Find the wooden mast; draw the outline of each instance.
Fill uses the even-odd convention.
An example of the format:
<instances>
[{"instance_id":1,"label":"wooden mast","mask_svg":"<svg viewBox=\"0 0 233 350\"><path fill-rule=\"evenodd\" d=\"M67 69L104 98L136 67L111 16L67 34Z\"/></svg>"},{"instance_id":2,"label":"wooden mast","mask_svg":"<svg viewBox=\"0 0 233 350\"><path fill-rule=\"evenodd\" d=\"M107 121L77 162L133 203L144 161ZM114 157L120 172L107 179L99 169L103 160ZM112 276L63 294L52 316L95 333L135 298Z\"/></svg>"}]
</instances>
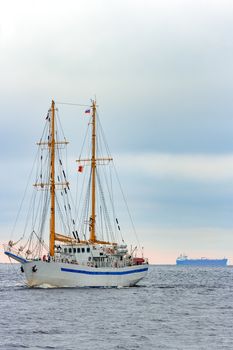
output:
<instances>
[{"instance_id":1,"label":"wooden mast","mask_svg":"<svg viewBox=\"0 0 233 350\"><path fill-rule=\"evenodd\" d=\"M52 99L51 110L51 136L50 134L51 139L49 143L51 159L50 183L50 256L54 256L55 235L55 103Z\"/></svg>"},{"instance_id":2,"label":"wooden mast","mask_svg":"<svg viewBox=\"0 0 233 350\"><path fill-rule=\"evenodd\" d=\"M91 168L91 207L90 226L90 233L89 242L93 243L104 244L109 244L116 245L116 243L105 241L101 241L97 239L96 232L96 166L98 162L112 161L112 158L97 158L96 155L96 101L92 101L92 107L91 105L92 111L92 154L91 159L87 158L88 159L82 159L80 158L76 161L80 163L81 162L90 162ZM84 243L86 241L80 241Z\"/></svg>"},{"instance_id":3,"label":"wooden mast","mask_svg":"<svg viewBox=\"0 0 233 350\"><path fill-rule=\"evenodd\" d=\"M94 243L96 240L95 223L96 225L96 101L93 101L92 104L92 152L91 165L92 185L92 208L91 219L91 223L90 227L91 227L90 237L90 241Z\"/></svg>"}]
</instances>

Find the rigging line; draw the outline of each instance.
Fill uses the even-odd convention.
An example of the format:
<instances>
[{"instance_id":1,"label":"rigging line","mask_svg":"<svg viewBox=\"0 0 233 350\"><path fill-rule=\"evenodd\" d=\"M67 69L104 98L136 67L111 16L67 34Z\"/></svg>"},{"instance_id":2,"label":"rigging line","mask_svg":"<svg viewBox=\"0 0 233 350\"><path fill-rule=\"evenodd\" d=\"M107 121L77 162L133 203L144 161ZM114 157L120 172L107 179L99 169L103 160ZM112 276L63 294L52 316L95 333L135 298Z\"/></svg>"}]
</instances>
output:
<instances>
[{"instance_id":1,"label":"rigging line","mask_svg":"<svg viewBox=\"0 0 233 350\"><path fill-rule=\"evenodd\" d=\"M59 201L57 195L56 197L56 202L57 210L59 214L58 215L59 220L60 218L60 223L63 230L63 231L69 235L70 235L71 230L70 223L70 219L69 221L67 210L65 210L66 206L67 208L66 199L63 195L63 198L61 202Z\"/></svg>"},{"instance_id":2,"label":"rigging line","mask_svg":"<svg viewBox=\"0 0 233 350\"><path fill-rule=\"evenodd\" d=\"M106 234L109 241L108 233L111 232L111 228L107 227L106 217L107 217L106 211L107 211L106 207L104 191L102 187L99 183L100 181L100 176L98 180L97 178L98 183L98 189L99 193L100 203L102 202L104 211L103 212L101 205L100 208L100 214L99 212L101 225L102 234L102 238L104 241L103 224L103 213L105 217L105 226ZM97 153L101 155L99 156L104 158L104 153L102 149L102 145L101 138L99 137L97 137L96 144L97 149ZM98 168L98 172L97 177L101 171L101 169L103 173L105 172L105 168L103 165L103 168L101 167ZM112 241L115 241L114 234L113 232L113 234Z\"/></svg>"},{"instance_id":3,"label":"rigging line","mask_svg":"<svg viewBox=\"0 0 233 350\"><path fill-rule=\"evenodd\" d=\"M61 122L61 120L59 112L57 110L56 117L57 117L56 120L56 125L57 123L56 128L57 130L61 130L63 138L64 138L65 141L66 139L65 135ZM59 129L58 127L59 124Z\"/></svg>"},{"instance_id":4,"label":"rigging line","mask_svg":"<svg viewBox=\"0 0 233 350\"><path fill-rule=\"evenodd\" d=\"M36 206L36 196L35 194L34 200L32 204L31 210L30 207L29 209L31 212L32 210L32 227L34 230L37 220L38 217L41 217L41 215L43 208L44 193L44 190L43 193L40 197L37 204L37 209ZM35 191L36 195L39 190L38 189ZM36 179L36 183L38 180L39 179ZM42 181L42 178L39 180ZM36 208L36 213L35 211ZM42 174L42 171L41 172Z\"/></svg>"},{"instance_id":5,"label":"rigging line","mask_svg":"<svg viewBox=\"0 0 233 350\"><path fill-rule=\"evenodd\" d=\"M117 228L116 220L115 220L117 216L116 215L116 210L114 202L114 193L113 188L112 167L112 163L111 166L109 168L110 183L111 191L111 200L113 215L114 222L115 234L116 236ZM124 240L123 237L121 230L120 232L121 239L122 241Z\"/></svg>"},{"instance_id":6,"label":"rigging line","mask_svg":"<svg viewBox=\"0 0 233 350\"><path fill-rule=\"evenodd\" d=\"M65 214L63 212L63 205L62 207L59 201L58 202L58 198L56 195L56 205L57 215L58 213L57 218L57 222L56 231L58 228L58 218L61 226L61 231L65 232L69 232L70 230L69 225L67 225L67 220L65 218Z\"/></svg>"},{"instance_id":7,"label":"rigging line","mask_svg":"<svg viewBox=\"0 0 233 350\"><path fill-rule=\"evenodd\" d=\"M129 210L129 209L124 193L118 176L114 162L111 163L113 163L113 167L115 172L116 178L118 182L126 207L131 223L133 230L139 246L140 250L142 250L139 240L134 223L133 222L131 214ZM102 135L102 136L106 149L110 156L110 153L111 155L108 145L104 131L102 127L98 113L97 111L97 115L99 126L100 131Z\"/></svg>"},{"instance_id":8,"label":"rigging line","mask_svg":"<svg viewBox=\"0 0 233 350\"><path fill-rule=\"evenodd\" d=\"M89 196L91 179L91 172L90 170L90 174L88 170L86 170L85 172L84 170L84 175L81 190L79 202L78 207L77 209L77 203L76 206L76 216L78 217L79 212L81 205L82 199L83 199L85 203L87 196ZM88 145L88 147L87 158L91 158L90 153L91 145ZM77 201L78 193L78 187L77 189L76 195L76 199ZM80 216L82 217L83 213L83 209L82 211ZM86 185L86 180L88 177L88 181ZM88 169L87 167L84 169ZM81 221L81 218L80 219Z\"/></svg>"},{"instance_id":9,"label":"rigging line","mask_svg":"<svg viewBox=\"0 0 233 350\"><path fill-rule=\"evenodd\" d=\"M59 102L55 101L56 104L65 105L75 106L86 107L90 107L90 105L82 104L73 103L63 102Z\"/></svg>"},{"instance_id":10,"label":"rigging line","mask_svg":"<svg viewBox=\"0 0 233 350\"><path fill-rule=\"evenodd\" d=\"M68 191L67 201L68 203L68 207L70 207L69 211L70 213L70 218L71 216L75 218L75 222L78 222L79 220L78 215L76 215L76 209L75 211L76 206L72 195L71 192L72 191Z\"/></svg>"},{"instance_id":11,"label":"rigging line","mask_svg":"<svg viewBox=\"0 0 233 350\"><path fill-rule=\"evenodd\" d=\"M82 145L80 153L79 159L81 159L82 154L86 141L88 133L90 129L90 126L91 122L90 124L91 116L89 119L88 125L86 129L86 131Z\"/></svg>"},{"instance_id":12,"label":"rigging line","mask_svg":"<svg viewBox=\"0 0 233 350\"><path fill-rule=\"evenodd\" d=\"M71 201L73 206L73 202L74 204L73 198L69 190L67 193L67 196L63 196L63 205L69 208L70 206L70 201ZM72 215L71 211L67 210L65 210L65 214L66 219L67 223L67 227L68 231L71 231L70 225L68 224L71 219ZM64 171L64 168L62 164L61 163L59 164L60 178L62 179L66 182L66 178L63 171ZM62 159L62 149L61 149L58 147L57 149L58 159ZM68 175L67 156L67 147L64 147L64 148L66 152L65 158L66 160L66 172ZM57 119L60 126L61 126L60 119L58 112L57 113ZM63 130L62 128L62 132L64 140L66 140ZM60 139L59 136L61 136L57 134L57 138ZM65 228L65 224L63 221L63 225ZM75 230L75 226L73 226L74 231ZM63 216L64 214L64 213L62 214Z\"/></svg>"},{"instance_id":13,"label":"rigging line","mask_svg":"<svg viewBox=\"0 0 233 350\"><path fill-rule=\"evenodd\" d=\"M109 240L115 241L114 236L111 235L111 225L109 221L108 220L108 214L107 209L103 192L99 183L98 174L97 176L98 188L98 192L100 203L101 204L102 202L103 206L103 210L102 213L99 214L100 219L102 219L103 219L103 216L104 215L104 227L105 225L106 239L107 241L111 241ZM105 237L104 238L103 228L102 231L103 241ZM102 214L103 214L102 216L102 218L101 217L101 215ZM111 239L109 238L110 236L111 238ZM102 207L101 208L102 210Z\"/></svg>"},{"instance_id":14,"label":"rigging line","mask_svg":"<svg viewBox=\"0 0 233 350\"><path fill-rule=\"evenodd\" d=\"M83 207L85 204L86 198L84 188L89 186L85 186L86 182L86 179L88 175L87 171L85 171L82 183L82 186L78 186L78 174L77 177L77 181L76 194L75 211L75 218L77 222L78 222L80 226L80 231L81 229L83 217L83 211L84 211ZM79 187L81 187L81 191L79 195L79 202L78 199L78 193ZM84 203L82 207L81 209L82 202L83 203Z\"/></svg>"},{"instance_id":15,"label":"rigging line","mask_svg":"<svg viewBox=\"0 0 233 350\"><path fill-rule=\"evenodd\" d=\"M40 218L41 216L41 221L38 228L40 233L41 233L41 237L43 236L45 227L45 224L47 220L48 215L49 199L49 192L47 189L44 193L41 205L41 213Z\"/></svg>"},{"instance_id":16,"label":"rigging line","mask_svg":"<svg viewBox=\"0 0 233 350\"><path fill-rule=\"evenodd\" d=\"M69 209L69 207L70 203L69 205L68 191L66 196L63 196L63 205L64 207L63 212L65 213L64 218L65 220L66 218L67 227L70 233L72 230L72 226L74 231L75 229L75 225L72 220L72 214Z\"/></svg>"},{"instance_id":17,"label":"rigging line","mask_svg":"<svg viewBox=\"0 0 233 350\"><path fill-rule=\"evenodd\" d=\"M41 201L40 202L40 211L39 216L38 229L42 236L44 230L44 226L46 221L47 214L47 210L49 203L49 190L48 188L44 188L46 189L42 190L42 193L40 197ZM50 170L49 168L50 158L47 153L45 161L45 169L47 169L47 175L44 171L44 176L43 178L46 184L47 183L49 182ZM39 211L39 206L37 211L38 213Z\"/></svg>"},{"instance_id":18,"label":"rigging line","mask_svg":"<svg viewBox=\"0 0 233 350\"><path fill-rule=\"evenodd\" d=\"M29 239L29 237L26 242L22 247L23 247L23 250L27 247Z\"/></svg>"},{"instance_id":19,"label":"rigging line","mask_svg":"<svg viewBox=\"0 0 233 350\"><path fill-rule=\"evenodd\" d=\"M39 201L37 210L36 211L36 216L35 214L36 200L37 196L37 192L35 189L35 195L33 195L33 200L31 204L31 207L29 207L29 212L32 212L31 217L31 225L33 229L34 229L37 217L38 211L39 213L40 201Z\"/></svg>"},{"instance_id":20,"label":"rigging line","mask_svg":"<svg viewBox=\"0 0 233 350\"><path fill-rule=\"evenodd\" d=\"M46 133L47 135L46 129L49 129L49 122L50 124L49 119L48 121L46 117L46 121L42 132L42 137L41 135L40 141L42 141L42 140L45 135Z\"/></svg>"},{"instance_id":21,"label":"rigging line","mask_svg":"<svg viewBox=\"0 0 233 350\"><path fill-rule=\"evenodd\" d=\"M37 161L37 160L39 157L41 149L42 148L38 147L31 170L30 174L29 175L26 187L24 193L17 216L15 220L14 225L11 232L11 237L10 235L11 239L19 218L19 216L22 210L23 203L25 199L28 188L32 175L33 171L34 173L35 164ZM47 128L47 123L46 121L43 131L42 136L40 140L42 140ZM22 240L24 236L26 231L26 227L25 226L24 232L22 238ZM34 202L33 201L33 199L31 199L30 203ZM37 174L39 169L37 167ZM28 219L26 220L29 220L29 216ZM37 176L38 178L38 175Z\"/></svg>"},{"instance_id":22,"label":"rigging line","mask_svg":"<svg viewBox=\"0 0 233 350\"><path fill-rule=\"evenodd\" d=\"M126 206L127 211L129 216L134 233L137 240L137 242L141 251L142 251L142 249L135 226L129 209L128 204L126 200L126 198L124 194L123 189L120 182L116 169L114 162L113 161L113 166L115 173L118 184L120 188L121 193Z\"/></svg>"},{"instance_id":23,"label":"rigging line","mask_svg":"<svg viewBox=\"0 0 233 350\"><path fill-rule=\"evenodd\" d=\"M35 231L33 232L36 237L41 245L45 247L47 250L48 247L44 241L40 236L39 237Z\"/></svg>"},{"instance_id":24,"label":"rigging line","mask_svg":"<svg viewBox=\"0 0 233 350\"><path fill-rule=\"evenodd\" d=\"M70 227L67 217L67 213L64 213L64 209L60 204L56 195L56 205L58 214L58 218L60 219L61 228L62 227L65 233L66 231L69 235L70 233Z\"/></svg>"},{"instance_id":25,"label":"rigging line","mask_svg":"<svg viewBox=\"0 0 233 350\"><path fill-rule=\"evenodd\" d=\"M68 191L66 196L65 197L63 196L64 205L68 205L66 206L70 207L70 203L71 201L73 207L74 205L74 201L70 191ZM64 174L63 172L64 168L59 162L59 166L60 174L59 174L61 179L64 179L65 182L67 180L64 178ZM67 221L68 222L68 213L69 211L70 220L72 215L71 208L67 213L66 211ZM58 154L58 158L61 159L62 159L61 155L62 153L59 149L57 150ZM68 166L66 166L66 173L68 173ZM66 153L66 164L67 162L67 152ZM66 150L67 151L67 147ZM69 190L69 187L68 188Z\"/></svg>"},{"instance_id":26,"label":"rigging line","mask_svg":"<svg viewBox=\"0 0 233 350\"><path fill-rule=\"evenodd\" d=\"M11 231L10 238L11 240L15 229L17 223L22 209L23 203L25 199L26 195L29 185L32 175L33 171L34 171L34 167L39 153L39 149L38 148L35 159L34 160L32 168L28 178L27 184L24 192L23 197L21 201L19 209L12 229ZM22 239L24 237L23 235Z\"/></svg>"},{"instance_id":27,"label":"rigging line","mask_svg":"<svg viewBox=\"0 0 233 350\"><path fill-rule=\"evenodd\" d=\"M78 174L77 177L76 187L75 204L75 215L77 219L78 217L80 208L84 190L84 186L86 179L87 172L85 171L84 170L84 174L82 186L81 188L82 188L80 195L79 204L78 201L78 189L79 191L78 184ZM90 126L89 128L90 123L91 122L89 122L87 127L84 139L81 150L79 158L80 160L81 158L84 146L86 142L88 133L90 130ZM90 147L91 146L87 144L88 148L87 155L88 157L90 150L89 152ZM78 202L78 207L77 205ZM81 218L80 219L81 221Z\"/></svg>"},{"instance_id":28,"label":"rigging line","mask_svg":"<svg viewBox=\"0 0 233 350\"><path fill-rule=\"evenodd\" d=\"M103 141L104 144L109 157L111 157L111 153L109 148L105 134L100 120L98 112L97 113L97 117L99 129L102 137Z\"/></svg>"},{"instance_id":29,"label":"rigging line","mask_svg":"<svg viewBox=\"0 0 233 350\"><path fill-rule=\"evenodd\" d=\"M33 207L33 202L34 204L36 199L37 193L37 192L35 189L30 197L29 207L28 208L25 222L23 234L22 239L23 239L26 233L29 223L31 216L31 210Z\"/></svg>"},{"instance_id":30,"label":"rigging line","mask_svg":"<svg viewBox=\"0 0 233 350\"><path fill-rule=\"evenodd\" d=\"M64 194L65 192L63 191L65 188L65 186L62 190L63 194L63 200L62 198L63 204L62 208L60 205L60 211L62 215L62 220L64 228L65 228L66 225L66 229L69 233L72 231L71 226L73 227L73 230L75 230L75 226L72 221L72 215L70 203L70 198L72 202L72 197L70 193L70 191L69 190L65 196ZM72 222L72 225L69 224ZM65 221L66 219L66 223Z\"/></svg>"},{"instance_id":31,"label":"rigging line","mask_svg":"<svg viewBox=\"0 0 233 350\"><path fill-rule=\"evenodd\" d=\"M77 224L73 224L73 216L74 218L73 212L71 208L72 208L70 204L72 201L72 206L73 204L72 196L70 192L70 191L67 192L67 196L65 198L63 197L65 207L66 205L66 210L65 210L67 218L67 222L72 222L72 226L75 231L76 225ZM76 223L76 220L75 221Z\"/></svg>"},{"instance_id":32,"label":"rigging line","mask_svg":"<svg viewBox=\"0 0 233 350\"><path fill-rule=\"evenodd\" d=\"M111 176L110 177L110 184L108 180L107 170L104 166L102 169L105 180L105 186L107 190L108 196L108 200L110 201L111 207L110 213L108 213L105 201L103 187L100 191L103 203L106 208L105 211L106 211L105 215L109 217L110 220L109 214L113 215L113 221L115 224L115 209L113 200L112 181ZM97 118L99 130L100 130L100 135L97 139L97 148L103 158L105 153L107 153L109 157L110 156L110 152L108 148L107 143L104 139L104 135L103 130L101 126L100 120L101 119ZM113 240L116 240L116 225L114 225L114 230L113 230L111 225L109 225L109 232L113 238ZM99 185L101 188L100 176L99 178ZM111 169L110 171L110 176L111 174ZM122 239L122 234L121 237Z\"/></svg>"},{"instance_id":33,"label":"rigging line","mask_svg":"<svg viewBox=\"0 0 233 350\"><path fill-rule=\"evenodd\" d=\"M68 213L66 208L68 207L69 203L69 199L68 197L70 193L67 190L67 189L66 185L62 185L62 187L60 193L63 193L62 198L61 203L62 201L63 206L61 207L57 197L56 196L60 210L61 217L60 218L64 228L69 232L71 231L69 223L69 213ZM63 164L62 166L61 162L57 165L59 165L59 176L62 182L65 182L66 180ZM62 159L61 154L61 153L63 153L58 150L59 159L61 160Z\"/></svg>"},{"instance_id":34,"label":"rigging line","mask_svg":"<svg viewBox=\"0 0 233 350\"><path fill-rule=\"evenodd\" d=\"M85 224L89 222L89 216L90 198L91 177L91 172L90 170L89 178L87 186L87 190L84 199L83 208L82 208L80 224L80 232L81 230L81 233L83 228L83 233L82 233L85 239L86 239L87 235L87 225L88 227L90 226Z\"/></svg>"},{"instance_id":35,"label":"rigging line","mask_svg":"<svg viewBox=\"0 0 233 350\"><path fill-rule=\"evenodd\" d=\"M104 212L105 213L106 223L108 226L108 227L109 234L114 241L114 237L115 239L111 224L111 222L109 214L106 203L104 196L103 190L100 179L98 170L96 173L97 177L98 186L99 186L100 195L102 200Z\"/></svg>"},{"instance_id":36,"label":"rigging line","mask_svg":"<svg viewBox=\"0 0 233 350\"><path fill-rule=\"evenodd\" d=\"M101 204L100 207L100 222L101 232L101 236L102 240L104 240L103 229L103 214Z\"/></svg>"},{"instance_id":37,"label":"rigging line","mask_svg":"<svg viewBox=\"0 0 233 350\"><path fill-rule=\"evenodd\" d=\"M68 195L69 197L69 192L67 192L67 188L64 186L63 185L61 191L63 194L62 199L63 200L59 201L57 195L56 198L57 202L57 206L59 210L60 214L60 219L62 223L65 230L66 231L70 232L71 230L70 222L71 220L71 214L69 210L66 209L69 208L69 200ZM62 173L60 173L61 179L62 177Z\"/></svg>"},{"instance_id":38,"label":"rigging line","mask_svg":"<svg viewBox=\"0 0 233 350\"><path fill-rule=\"evenodd\" d=\"M108 196L111 206L111 213L108 214L114 215L113 216L113 222L115 223L115 210L114 206L113 197L112 188L110 188L109 180L108 179L107 170L104 166L103 168L102 171L104 179L105 179L105 184L106 190L108 194ZM105 201L103 187L102 189L103 200ZM101 186L102 187L101 181L99 176L99 186ZM114 236L114 231L111 225L111 231ZM115 229L115 224L114 226Z\"/></svg>"}]
</instances>

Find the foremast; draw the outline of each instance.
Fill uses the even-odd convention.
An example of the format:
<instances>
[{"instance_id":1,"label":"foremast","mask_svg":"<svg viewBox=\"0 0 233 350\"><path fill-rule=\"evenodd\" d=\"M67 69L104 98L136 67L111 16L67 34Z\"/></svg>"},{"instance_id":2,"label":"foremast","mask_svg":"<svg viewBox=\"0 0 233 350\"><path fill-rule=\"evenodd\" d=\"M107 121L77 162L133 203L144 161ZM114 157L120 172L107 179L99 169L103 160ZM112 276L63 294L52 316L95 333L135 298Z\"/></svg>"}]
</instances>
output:
<instances>
[{"instance_id":1,"label":"foremast","mask_svg":"<svg viewBox=\"0 0 233 350\"><path fill-rule=\"evenodd\" d=\"M61 234L56 233L55 216L55 199L56 187L55 176L55 149L56 145L68 144L68 141L61 141L55 140L55 133L56 135L55 126L55 104L54 100L52 100L50 112L51 120L50 138L48 144L50 151L50 167L51 165L50 174L50 179L49 183L50 193L50 225L49 248L49 253L52 258L55 252L55 241L59 241L73 244L72 243L77 240ZM59 185L65 186L69 186L69 182L65 181Z\"/></svg>"},{"instance_id":2,"label":"foremast","mask_svg":"<svg viewBox=\"0 0 233 350\"><path fill-rule=\"evenodd\" d=\"M48 112L47 119L49 120L50 126L48 138L45 142L41 140L41 141L37 143L39 147L40 146L44 147L44 146L48 147L49 152L50 166L49 179L45 182L37 182L33 185L40 189L48 189L50 192L50 216L49 239L49 252L50 256L54 256L55 246L56 235L55 230L55 192L56 188L55 177L55 150L56 144L67 144L67 141L60 142L56 142L55 137L55 103L52 99L51 106ZM64 183L60 185L65 185ZM66 181L66 185L68 184Z\"/></svg>"},{"instance_id":3,"label":"foremast","mask_svg":"<svg viewBox=\"0 0 233 350\"><path fill-rule=\"evenodd\" d=\"M73 242L73 239L69 237L60 234L56 234L55 217L55 194L56 190L55 173L55 149L56 145L69 143L65 141L56 141L55 138L55 104L54 100L52 100L50 112L51 122L50 138L48 144L50 151L50 179L49 183L50 193L50 225L49 248L49 253L52 258L55 252L55 240L66 242ZM61 183L61 185L70 185L67 181L65 183Z\"/></svg>"}]
</instances>

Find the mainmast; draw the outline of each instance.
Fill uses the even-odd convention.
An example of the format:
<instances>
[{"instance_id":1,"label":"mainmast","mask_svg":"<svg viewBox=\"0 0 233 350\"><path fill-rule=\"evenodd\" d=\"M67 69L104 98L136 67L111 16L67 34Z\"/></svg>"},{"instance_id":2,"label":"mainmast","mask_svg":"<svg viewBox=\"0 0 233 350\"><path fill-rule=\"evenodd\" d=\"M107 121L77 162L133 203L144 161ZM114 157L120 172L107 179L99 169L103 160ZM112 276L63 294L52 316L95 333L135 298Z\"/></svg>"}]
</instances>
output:
<instances>
[{"instance_id":1,"label":"mainmast","mask_svg":"<svg viewBox=\"0 0 233 350\"><path fill-rule=\"evenodd\" d=\"M90 233L89 242L93 243L110 244L114 244L116 243L111 243L107 241L101 241L97 239L96 230L96 169L98 164L105 164L105 162L113 161L112 160L112 158L106 157L100 158L96 156L96 109L97 111L96 105L96 101L92 101L92 107L91 105L92 113L92 123L91 121L92 129L92 151L91 158L83 159L79 158L76 162L87 162L91 167L91 213L89 225L90 229Z\"/></svg>"},{"instance_id":2,"label":"mainmast","mask_svg":"<svg viewBox=\"0 0 233 350\"><path fill-rule=\"evenodd\" d=\"M96 101L93 101L92 104L92 149L91 168L92 188L92 203L91 222L91 226L90 224L91 229L90 236L90 241L95 243L96 239L95 225L96 223Z\"/></svg>"},{"instance_id":3,"label":"mainmast","mask_svg":"<svg viewBox=\"0 0 233 350\"><path fill-rule=\"evenodd\" d=\"M52 99L51 110L51 134L50 136L51 138L49 142L51 161L50 182L50 201L51 199L50 206L50 256L54 256L55 235L55 103Z\"/></svg>"}]
</instances>

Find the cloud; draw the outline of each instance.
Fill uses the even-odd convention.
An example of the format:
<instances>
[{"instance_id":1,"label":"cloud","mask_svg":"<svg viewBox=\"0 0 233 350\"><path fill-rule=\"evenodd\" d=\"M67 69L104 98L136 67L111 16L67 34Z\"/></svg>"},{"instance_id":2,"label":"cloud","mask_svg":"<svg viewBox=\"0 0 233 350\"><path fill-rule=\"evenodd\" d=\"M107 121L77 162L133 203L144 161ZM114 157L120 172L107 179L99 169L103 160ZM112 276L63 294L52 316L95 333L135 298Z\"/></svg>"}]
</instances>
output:
<instances>
[{"instance_id":1,"label":"cloud","mask_svg":"<svg viewBox=\"0 0 233 350\"><path fill-rule=\"evenodd\" d=\"M19 2L10 0L1 4L0 19L1 23L0 40L1 55L0 59L1 91L0 119L8 119L11 124L23 114L29 119L42 113L52 97L58 100L85 103L96 94L103 112L102 115L113 145L117 149L133 149L162 152L224 152L232 152L232 127L231 92L233 88L232 65L233 50L231 36L233 30L232 11L231 3L227 1L198 1L172 0L156 1L152 0L98 1L54 1L33 2L25 0Z\"/></svg>"},{"instance_id":2,"label":"cloud","mask_svg":"<svg viewBox=\"0 0 233 350\"><path fill-rule=\"evenodd\" d=\"M152 177L160 177L178 179L188 179L194 181L214 182L229 181L233 181L233 154L220 155L196 154L182 155L184 154L173 154L151 153L146 153L144 154L124 154L120 156L118 160L120 164L127 172L136 173L140 173Z\"/></svg>"}]
</instances>

